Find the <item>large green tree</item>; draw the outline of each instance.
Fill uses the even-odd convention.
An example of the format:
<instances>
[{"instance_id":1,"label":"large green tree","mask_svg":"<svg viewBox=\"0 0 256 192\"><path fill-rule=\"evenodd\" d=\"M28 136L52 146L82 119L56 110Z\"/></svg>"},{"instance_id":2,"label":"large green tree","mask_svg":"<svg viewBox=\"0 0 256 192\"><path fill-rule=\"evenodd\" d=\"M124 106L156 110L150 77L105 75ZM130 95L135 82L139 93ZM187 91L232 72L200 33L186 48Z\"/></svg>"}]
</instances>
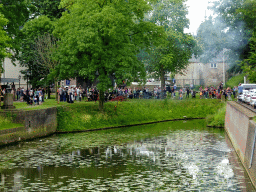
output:
<instances>
[{"instance_id":1,"label":"large green tree","mask_svg":"<svg viewBox=\"0 0 256 192\"><path fill-rule=\"evenodd\" d=\"M24 27L21 31L23 36L23 42L22 40L20 49L21 53L19 56L20 64L28 69L29 73L29 80L33 87L36 87L41 85L45 83L42 79L46 80L49 73L50 73L50 69L44 63L37 49L37 43L38 38L39 38L47 33L47 34L51 34L54 29L54 22L50 20L51 19L46 16L42 15L25 23ZM26 70L21 72L25 74L26 77Z\"/></svg>"},{"instance_id":2,"label":"large green tree","mask_svg":"<svg viewBox=\"0 0 256 192\"><path fill-rule=\"evenodd\" d=\"M244 59L241 63L242 68L247 75L250 81L252 82L256 82L256 2L252 0L246 0L245 2L244 0L243 8L238 10L242 13L242 17L245 23L246 23L246 27L252 32L252 36L249 41L249 50L248 57Z\"/></svg>"},{"instance_id":3,"label":"large green tree","mask_svg":"<svg viewBox=\"0 0 256 192\"><path fill-rule=\"evenodd\" d=\"M70 1L62 1L61 6L67 10L60 19L54 33L57 37L61 39L59 47L59 56L60 64L57 68L60 76L64 78L73 76L77 72L82 76L94 79L96 73L98 82L97 88L100 90L100 96L99 109L103 111L104 92L112 85L111 78L114 74L117 84L121 84L124 79L128 83L138 76L142 77L145 76L145 69L143 64L137 59L136 55L141 47L149 46L153 42L157 41L163 34L162 28L150 22L144 21L144 14L152 9L148 1L140 0L74 0L70 5Z\"/></svg>"},{"instance_id":4,"label":"large green tree","mask_svg":"<svg viewBox=\"0 0 256 192\"><path fill-rule=\"evenodd\" d=\"M184 33L184 28L187 28L189 25L189 21L186 17L188 12L185 4L185 0L164 0L152 5L155 8L148 15L146 19L153 23L164 27L166 36L165 40L161 42L161 44L157 46L151 45L148 50L148 54L143 53L142 59L146 65L147 71L152 72L159 76L161 81L161 86L162 94L165 87L165 79L164 77L166 73L171 72L174 74L178 73L188 65L188 62L194 52L195 52L196 42L192 35Z\"/></svg>"},{"instance_id":5,"label":"large green tree","mask_svg":"<svg viewBox=\"0 0 256 192\"><path fill-rule=\"evenodd\" d=\"M29 18L30 14L30 12L35 10L33 5L31 6L29 1L27 0L12 0L14 1L6 0L1 0L1 4L3 4L4 5L0 7L0 13L2 13L7 20L8 18L8 22L4 29L7 33L8 35L11 39L11 43L12 47L11 48L13 52L12 57L13 60L15 60L15 56L19 55L19 52L20 44L22 40L21 30L20 30L24 24Z\"/></svg>"},{"instance_id":6,"label":"large green tree","mask_svg":"<svg viewBox=\"0 0 256 192\"><path fill-rule=\"evenodd\" d=\"M20 50L24 40L24 35L21 30L26 22L33 20L39 16L46 15L52 20L59 18L64 10L58 8L59 4L60 4L60 0L1 0L2 7L0 7L0 11L8 21L8 22L4 29L7 33L10 38L11 38L12 60L19 60Z\"/></svg>"},{"instance_id":7,"label":"large green tree","mask_svg":"<svg viewBox=\"0 0 256 192\"><path fill-rule=\"evenodd\" d=\"M10 43L9 45L11 38L9 38L6 32L5 30L4 32L4 27L7 25L8 21L5 17L4 19L4 15L0 13L0 76L1 78L2 69L2 65L3 59L7 56L9 56L9 53L7 52L7 48L10 48ZM0 5L0 9L2 7L1 3Z\"/></svg>"}]
</instances>

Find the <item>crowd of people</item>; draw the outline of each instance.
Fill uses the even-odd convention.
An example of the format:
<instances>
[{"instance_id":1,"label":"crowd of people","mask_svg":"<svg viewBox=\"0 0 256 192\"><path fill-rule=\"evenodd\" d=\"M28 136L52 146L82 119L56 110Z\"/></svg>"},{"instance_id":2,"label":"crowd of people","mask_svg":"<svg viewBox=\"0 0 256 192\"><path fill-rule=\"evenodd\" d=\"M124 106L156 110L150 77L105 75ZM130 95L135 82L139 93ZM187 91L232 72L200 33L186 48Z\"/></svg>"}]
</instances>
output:
<instances>
[{"instance_id":1,"label":"crowd of people","mask_svg":"<svg viewBox=\"0 0 256 192\"><path fill-rule=\"evenodd\" d=\"M45 88L38 87L40 88L36 89L24 89L24 87L22 87L17 89L13 88L8 92L12 94L13 94L13 100L16 101L27 102L29 104L40 104L45 101L44 100L46 93ZM5 89L7 88L2 88L4 89L0 89L1 90L1 94L0 95L4 95L9 91Z\"/></svg>"},{"instance_id":2,"label":"crowd of people","mask_svg":"<svg viewBox=\"0 0 256 192\"><path fill-rule=\"evenodd\" d=\"M233 95L234 97L242 91L236 86L231 89L230 87L226 88L223 88L223 83L221 83L216 87L212 86L206 87L200 87L198 91L193 88L193 86L176 88L178 87L174 84L173 86L166 86L163 91L163 94L160 87L155 87L151 89L147 87L140 88L138 87L118 87L112 90L107 91L104 93L105 101L109 101L117 97L122 96L125 98L134 99L159 99L163 97L166 98L177 98L181 100L187 98L195 98L198 92L200 99L220 99L222 94L226 100L232 100L231 95ZM80 86L78 87L61 87L57 90L60 103L61 102L65 102L72 103L75 101L80 101L84 100L89 101L94 101L96 102L99 98L99 92L96 87L92 87L85 89ZM10 91L14 96L14 100L27 102L29 104L39 104L43 103L45 98L47 99L46 89L42 88L26 90L23 87L16 90L14 88ZM3 95L7 92L4 88L1 95Z\"/></svg>"}]
</instances>

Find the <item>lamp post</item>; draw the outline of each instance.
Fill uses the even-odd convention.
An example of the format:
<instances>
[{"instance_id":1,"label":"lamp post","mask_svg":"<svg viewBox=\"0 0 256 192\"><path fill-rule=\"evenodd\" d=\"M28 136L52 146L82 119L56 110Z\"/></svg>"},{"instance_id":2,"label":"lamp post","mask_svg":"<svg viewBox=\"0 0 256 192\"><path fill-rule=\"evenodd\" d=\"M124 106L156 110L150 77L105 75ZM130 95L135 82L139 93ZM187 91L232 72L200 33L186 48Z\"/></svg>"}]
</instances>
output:
<instances>
[{"instance_id":1,"label":"lamp post","mask_svg":"<svg viewBox=\"0 0 256 192\"><path fill-rule=\"evenodd\" d=\"M21 75L18 76L19 82L19 87L20 89L20 85Z\"/></svg>"},{"instance_id":2,"label":"lamp post","mask_svg":"<svg viewBox=\"0 0 256 192\"><path fill-rule=\"evenodd\" d=\"M223 86L225 86L225 60L224 56L225 52L227 49L223 48Z\"/></svg>"},{"instance_id":3,"label":"lamp post","mask_svg":"<svg viewBox=\"0 0 256 192\"><path fill-rule=\"evenodd\" d=\"M28 70L26 74L27 78L27 89L26 94L27 92L27 98L29 94L28 86L28 82L29 72Z\"/></svg>"}]
</instances>

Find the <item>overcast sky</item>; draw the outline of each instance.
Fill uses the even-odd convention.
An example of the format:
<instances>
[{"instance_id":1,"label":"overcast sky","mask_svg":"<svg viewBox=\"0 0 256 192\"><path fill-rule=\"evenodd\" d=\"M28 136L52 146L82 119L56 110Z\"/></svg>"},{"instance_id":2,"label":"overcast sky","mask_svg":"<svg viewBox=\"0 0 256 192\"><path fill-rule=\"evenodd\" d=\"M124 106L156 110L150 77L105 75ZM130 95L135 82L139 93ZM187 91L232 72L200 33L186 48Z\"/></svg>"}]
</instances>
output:
<instances>
[{"instance_id":1,"label":"overcast sky","mask_svg":"<svg viewBox=\"0 0 256 192\"><path fill-rule=\"evenodd\" d=\"M190 22L190 27L189 29L185 29L185 33L190 33L196 35L196 32L201 23L204 21L205 17L205 12L207 17L208 17L211 15L213 15L213 12L209 10L207 10L207 6L212 5L207 2L211 2L215 0L187 0L187 4L189 13L188 12L187 18L189 18Z\"/></svg>"}]
</instances>

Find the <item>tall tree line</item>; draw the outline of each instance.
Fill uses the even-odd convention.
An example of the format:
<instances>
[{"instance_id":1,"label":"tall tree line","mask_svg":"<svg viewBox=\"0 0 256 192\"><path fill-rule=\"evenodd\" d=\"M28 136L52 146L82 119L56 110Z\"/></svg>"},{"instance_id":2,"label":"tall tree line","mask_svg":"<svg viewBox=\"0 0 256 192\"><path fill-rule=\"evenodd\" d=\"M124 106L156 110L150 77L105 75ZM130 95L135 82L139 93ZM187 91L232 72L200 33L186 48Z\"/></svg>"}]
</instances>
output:
<instances>
[{"instance_id":1,"label":"tall tree line","mask_svg":"<svg viewBox=\"0 0 256 192\"><path fill-rule=\"evenodd\" d=\"M121 84L124 80L128 84L135 79L145 80L146 72L156 72L162 79L162 91L164 87L164 76L167 72L178 73L188 65L188 61L192 54L198 52L195 39L190 35L184 33L184 28L188 27L190 21L186 18L187 10L185 4L185 0L164 0L160 1L154 0L96 0L19 0L15 1L1 0L2 8L1 6L0 11L5 17L9 21L3 29L9 37L11 41L11 47L13 54L13 60L19 60L22 66L26 66L29 71L29 79L33 86L37 86L55 78L60 79L71 78L78 75L92 80L97 79L98 83L97 87L100 91L100 96L99 109L103 109L104 92L113 85L111 80L114 76L117 84Z\"/></svg>"}]
</instances>

